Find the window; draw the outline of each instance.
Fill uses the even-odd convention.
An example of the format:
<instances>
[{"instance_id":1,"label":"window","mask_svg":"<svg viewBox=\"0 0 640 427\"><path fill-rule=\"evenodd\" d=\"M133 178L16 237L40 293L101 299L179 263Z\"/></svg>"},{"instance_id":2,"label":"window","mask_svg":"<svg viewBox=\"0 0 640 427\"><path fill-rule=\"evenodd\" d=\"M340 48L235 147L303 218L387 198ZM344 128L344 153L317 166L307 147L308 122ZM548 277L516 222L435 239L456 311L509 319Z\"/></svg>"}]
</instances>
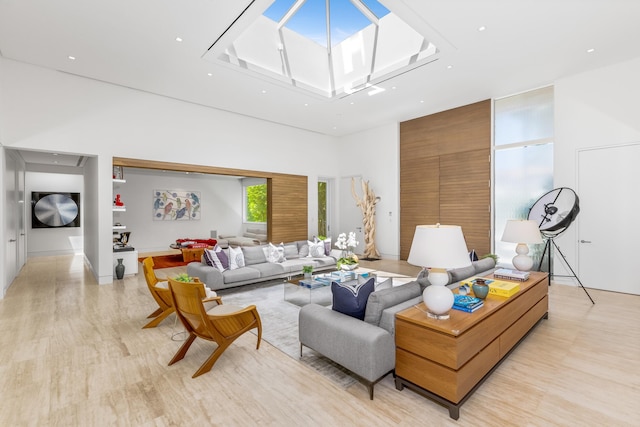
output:
<instances>
[{"instance_id":1,"label":"window","mask_svg":"<svg viewBox=\"0 0 640 427\"><path fill-rule=\"evenodd\" d=\"M267 186L266 182L260 183L256 183L256 181L265 181L263 180L250 179L252 180L244 180L243 186L244 192L244 221L251 223L267 223Z\"/></svg>"},{"instance_id":2,"label":"window","mask_svg":"<svg viewBox=\"0 0 640 427\"><path fill-rule=\"evenodd\" d=\"M328 216L327 210L328 204L327 200L328 194L328 182L323 180L319 180L318 183L318 236L322 236L329 237Z\"/></svg>"},{"instance_id":3,"label":"window","mask_svg":"<svg viewBox=\"0 0 640 427\"><path fill-rule=\"evenodd\" d=\"M530 208L542 195L553 189L553 139L554 135L553 116L553 87L547 87L500 99L494 102L494 250L503 264L510 263L515 254L515 247L513 243L504 243L501 239L507 219L527 219ZM534 260L534 269L538 266L545 245L529 245L530 255Z\"/></svg>"},{"instance_id":4,"label":"window","mask_svg":"<svg viewBox=\"0 0 640 427\"><path fill-rule=\"evenodd\" d=\"M384 90L379 84L395 76L437 59L438 49L419 32L376 0L275 0L267 9L243 30L235 30L239 35L233 40L216 41L204 58L233 65L261 77L265 77L326 98L344 97L361 90L366 90L372 95ZM239 19L234 25L243 25Z\"/></svg>"}]
</instances>

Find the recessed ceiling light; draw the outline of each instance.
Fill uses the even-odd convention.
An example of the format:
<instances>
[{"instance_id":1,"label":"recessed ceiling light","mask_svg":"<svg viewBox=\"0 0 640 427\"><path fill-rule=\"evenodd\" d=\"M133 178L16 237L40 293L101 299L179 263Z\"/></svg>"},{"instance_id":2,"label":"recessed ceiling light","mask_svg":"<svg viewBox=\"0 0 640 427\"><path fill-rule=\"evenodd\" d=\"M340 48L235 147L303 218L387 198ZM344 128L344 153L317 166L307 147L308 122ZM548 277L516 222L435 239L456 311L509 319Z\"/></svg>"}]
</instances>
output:
<instances>
[{"instance_id":1,"label":"recessed ceiling light","mask_svg":"<svg viewBox=\"0 0 640 427\"><path fill-rule=\"evenodd\" d=\"M392 86L391 88L392 90L396 90L396 86Z\"/></svg>"},{"instance_id":2,"label":"recessed ceiling light","mask_svg":"<svg viewBox=\"0 0 640 427\"><path fill-rule=\"evenodd\" d=\"M354 105L356 103L352 101L351 100L350 105Z\"/></svg>"},{"instance_id":3,"label":"recessed ceiling light","mask_svg":"<svg viewBox=\"0 0 640 427\"><path fill-rule=\"evenodd\" d=\"M421 105L423 102L424 104L424 100L420 100Z\"/></svg>"},{"instance_id":4,"label":"recessed ceiling light","mask_svg":"<svg viewBox=\"0 0 640 427\"><path fill-rule=\"evenodd\" d=\"M207 74L210 78L212 75L212 73L207 73Z\"/></svg>"},{"instance_id":5,"label":"recessed ceiling light","mask_svg":"<svg viewBox=\"0 0 640 427\"><path fill-rule=\"evenodd\" d=\"M181 37L177 37L176 36L175 41L180 42L184 41L183 40Z\"/></svg>"},{"instance_id":6,"label":"recessed ceiling light","mask_svg":"<svg viewBox=\"0 0 640 427\"><path fill-rule=\"evenodd\" d=\"M486 30L486 26L481 26L476 29L480 32L481 32Z\"/></svg>"},{"instance_id":7,"label":"recessed ceiling light","mask_svg":"<svg viewBox=\"0 0 640 427\"><path fill-rule=\"evenodd\" d=\"M70 60L74 60L77 58L74 56L69 55L68 58Z\"/></svg>"},{"instance_id":8,"label":"recessed ceiling light","mask_svg":"<svg viewBox=\"0 0 640 427\"><path fill-rule=\"evenodd\" d=\"M266 94L267 92L267 90L262 90L261 92L262 94Z\"/></svg>"},{"instance_id":9,"label":"recessed ceiling light","mask_svg":"<svg viewBox=\"0 0 640 427\"><path fill-rule=\"evenodd\" d=\"M447 68L448 69L452 69L453 67L453 65L447 65L446 69Z\"/></svg>"},{"instance_id":10,"label":"recessed ceiling light","mask_svg":"<svg viewBox=\"0 0 640 427\"><path fill-rule=\"evenodd\" d=\"M587 53L592 53L596 50L593 48L591 48L587 50Z\"/></svg>"}]
</instances>

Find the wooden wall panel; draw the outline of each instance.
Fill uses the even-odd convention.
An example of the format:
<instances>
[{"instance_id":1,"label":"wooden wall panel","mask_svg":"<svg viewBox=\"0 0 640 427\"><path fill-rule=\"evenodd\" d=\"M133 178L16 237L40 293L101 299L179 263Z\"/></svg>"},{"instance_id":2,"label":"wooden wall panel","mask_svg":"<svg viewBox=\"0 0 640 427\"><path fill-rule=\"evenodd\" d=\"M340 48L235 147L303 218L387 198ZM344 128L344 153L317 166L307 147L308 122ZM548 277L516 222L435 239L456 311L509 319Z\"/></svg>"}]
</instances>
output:
<instances>
[{"instance_id":1,"label":"wooden wall panel","mask_svg":"<svg viewBox=\"0 0 640 427\"><path fill-rule=\"evenodd\" d=\"M490 149L465 152L462 156L458 154L445 155L440 157L440 222L445 224L461 225L469 251L474 248L478 254L483 255L489 253L491 249L490 240L490 226L491 222L490 203Z\"/></svg>"},{"instance_id":2,"label":"wooden wall panel","mask_svg":"<svg viewBox=\"0 0 640 427\"><path fill-rule=\"evenodd\" d=\"M400 259L407 259L416 225L438 223L462 226L469 249L474 249L481 254L488 253L491 247L490 232L490 164L489 157L491 145L491 100L480 102L400 123Z\"/></svg>"},{"instance_id":3,"label":"wooden wall panel","mask_svg":"<svg viewBox=\"0 0 640 427\"><path fill-rule=\"evenodd\" d=\"M401 223L400 235L401 259L407 259L413 238L416 226L423 224L432 224L438 222L439 216L439 161L438 157L417 159L413 158L401 160L400 179Z\"/></svg>"},{"instance_id":4,"label":"wooden wall panel","mask_svg":"<svg viewBox=\"0 0 640 427\"><path fill-rule=\"evenodd\" d=\"M276 243L308 239L308 181L307 176L293 175L275 175L268 179L268 237L269 241Z\"/></svg>"}]
</instances>

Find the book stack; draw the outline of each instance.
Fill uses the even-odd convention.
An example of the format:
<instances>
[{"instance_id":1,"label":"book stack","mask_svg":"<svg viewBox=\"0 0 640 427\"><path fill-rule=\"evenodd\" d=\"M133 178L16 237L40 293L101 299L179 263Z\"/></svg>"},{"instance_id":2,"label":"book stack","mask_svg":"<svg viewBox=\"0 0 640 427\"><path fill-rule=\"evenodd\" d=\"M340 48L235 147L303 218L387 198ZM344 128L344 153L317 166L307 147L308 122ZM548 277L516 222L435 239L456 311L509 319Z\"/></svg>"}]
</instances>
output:
<instances>
[{"instance_id":1,"label":"book stack","mask_svg":"<svg viewBox=\"0 0 640 427\"><path fill-rule=\"evenodd\" d=\"M299 283L300 286L306 288L311 289L315 289L321 287L327 286L327 283L315 280L300 280Z\"/></svg>"},{"instance_id":2,"label":"book stack","mask_svg":"<svg viewBox=\"0 0 640 427\"><path fill-rule=\"evenodd\" d=\"M453 307L454 309L471 313L482 307L484 304L482 300L478 298L466 295L454 294L454 303Z\"/></svg>"},{"instance_id":3,"label":"book stack","mask_svg":"<svg viewBox=\"0 0 640 427\"><path fill-rule=\"evenodd\" d=\"M528 280L529 276L529 272L509 269L499 269L494 271L494 277L497 278L503 279L520 281L524 281Z\"/></svg>"},{"instance_id":4,"label":"book stack","mask_svg":"<svg viewBox=\"0 0 640 427\"><path fill-rule=\"evenodd\" d=\"M512 282L496 281L492 281L489 285L489 294L495 295L503 297L509 297L517 293L520 289L520 284Z\"/></svg>"}]
</instances>

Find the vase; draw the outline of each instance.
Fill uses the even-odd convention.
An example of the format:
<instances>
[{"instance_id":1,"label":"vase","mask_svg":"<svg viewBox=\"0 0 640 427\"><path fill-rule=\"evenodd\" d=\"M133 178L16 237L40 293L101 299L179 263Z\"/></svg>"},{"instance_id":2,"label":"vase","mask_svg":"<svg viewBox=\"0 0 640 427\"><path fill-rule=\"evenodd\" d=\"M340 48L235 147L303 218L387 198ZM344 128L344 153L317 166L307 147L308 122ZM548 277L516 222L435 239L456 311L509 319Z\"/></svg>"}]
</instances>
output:
<instances>
[{"instance_id":1,"label":"vase","mask_svg":"<svg viewBox=\"0 0 640 427\"><path fill-rule=\"evenodd\" d=\"M116 278L120 280L121 279L123 278L125 270L125 266L123 263L123 258L118 258L117 261L117 265L115 266Z\"/></svg>"},{"instance_id":2,"label":"vase","mask_svg":"<svg viewBox=\"0 0 640 427\"><path fill-rule=\"evenodd\" d=\"M347 271L351 271L357 269L359 265L359 264L355 263L357 264L341 264L341 270Z\"/></svg>"},{"instance_id":3,"label":"vase","mask_svg":"<svg viewBox=\"0 0 640 427\"><path fill-rule=\"evenodd\" d=\"M484 300L487 296L489 291L489 287L485 282L484 280L478 279L477 279L475 283L473 283L472 287L474 295L478 298Z\"/></svg>"}]
</instances>

